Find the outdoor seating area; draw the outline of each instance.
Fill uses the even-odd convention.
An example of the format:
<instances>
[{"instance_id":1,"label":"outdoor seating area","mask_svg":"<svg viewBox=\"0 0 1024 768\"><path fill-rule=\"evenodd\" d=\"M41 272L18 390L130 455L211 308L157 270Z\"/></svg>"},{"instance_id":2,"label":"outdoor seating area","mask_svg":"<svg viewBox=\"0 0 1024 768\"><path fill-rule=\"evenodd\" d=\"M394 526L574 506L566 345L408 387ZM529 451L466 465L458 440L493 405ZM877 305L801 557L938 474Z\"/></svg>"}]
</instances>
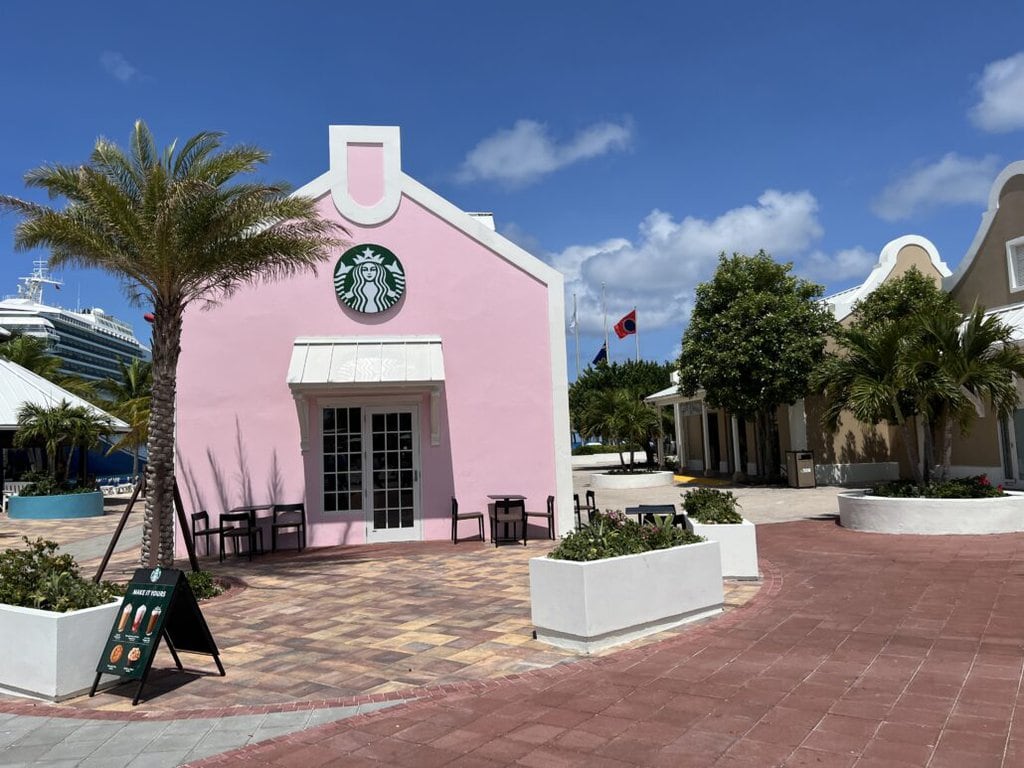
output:
<instances>
[{"instance_id":1,"label":"outdoor seating area","mask_svg":"<svg viewBox=\"0 0 1024 768\"><path fill-rule=\"evenodd\" d=\"M217 526L211 526L211 519L208 511L204 510L190 514L190 531L197 555L212 556L211 541L216 541L218 558L221 563L229 553L236 555L244 554L250 562L255 555L265 554L264 533L268 530L271 543L271 552L277 552L279 536L295 537L295 548L301 553L307 546L305 503L278 504L240 505L220 514ZM204 545L201 551L198 546L201 541Z\"/></svg>"}]
</instances>

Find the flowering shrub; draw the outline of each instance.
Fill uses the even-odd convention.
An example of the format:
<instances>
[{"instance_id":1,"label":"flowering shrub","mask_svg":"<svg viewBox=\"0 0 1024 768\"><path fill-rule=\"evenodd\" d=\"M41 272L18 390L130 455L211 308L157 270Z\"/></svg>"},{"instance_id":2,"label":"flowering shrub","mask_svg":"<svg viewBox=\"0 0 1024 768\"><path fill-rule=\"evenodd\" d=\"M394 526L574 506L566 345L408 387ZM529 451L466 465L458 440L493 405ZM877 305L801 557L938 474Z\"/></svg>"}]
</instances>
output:
<instances>
[{"instance_id":1,"label":"flowering shrub","mask_svg":"<svg viewBox=\"0 0 1024 768\"><path fill-rule=\"evenodd\" d=\"M939 481L932 481L919 486L909 481L893 481L875 485L870 491L871 495L886 497L961 499L997 497L1005 496L1002 485L993 486L986 474Z\"/></svg>"},{"instance_id":2,"label":"flowering shrub","mask_svg":"<svg viewBox=\"0 0 1024 768\"><path fill-rule=\"evenodd\" d=\"M641 524L629 518L620 511L593 512L589 523L565 536L554 550L549 554L548 558L575 561L590 561L696 543L705 540L685 530L673 526L671 516L667 516L657 525Z\"/></svg>"}]
</instances>

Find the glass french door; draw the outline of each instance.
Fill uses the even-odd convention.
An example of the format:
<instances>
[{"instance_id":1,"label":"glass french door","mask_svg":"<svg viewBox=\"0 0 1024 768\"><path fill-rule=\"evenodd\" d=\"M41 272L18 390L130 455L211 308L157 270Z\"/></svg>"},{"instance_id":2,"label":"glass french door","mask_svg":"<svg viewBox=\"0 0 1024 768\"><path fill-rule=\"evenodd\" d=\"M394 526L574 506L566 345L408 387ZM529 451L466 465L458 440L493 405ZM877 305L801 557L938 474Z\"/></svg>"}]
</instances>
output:
<instances>
[{"instance_id":1,"label":"glass french door","mask_svg":"<svg viewBox=\"0 0 1024 768\"><path fill-rule=\"evenodd\" d=\"M419 509L418 409L414 406L382 407L324 407L322 413L323 464L323 507L325 512L362 513L366 524L366 539L369 543L421 539L421 523Z\"/></svg>"}]
</instances>

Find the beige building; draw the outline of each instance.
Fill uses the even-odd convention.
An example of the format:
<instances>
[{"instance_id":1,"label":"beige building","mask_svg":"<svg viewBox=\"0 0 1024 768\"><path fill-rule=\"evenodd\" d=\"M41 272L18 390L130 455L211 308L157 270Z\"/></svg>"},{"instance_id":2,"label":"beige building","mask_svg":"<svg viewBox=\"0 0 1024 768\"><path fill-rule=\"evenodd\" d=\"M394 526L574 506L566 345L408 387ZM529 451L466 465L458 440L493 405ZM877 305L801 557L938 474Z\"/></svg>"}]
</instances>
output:
<instances>
[{"instance_id":1,"label":"beige building","mask_svg":"<svg viewBox=\"0 0 1024 768\"><path fill-rule=\"evenodd\" d=\"M812 397L780 408L777 416L781 452L810 450L814 452L816 481L820 484L856 484L894 478L908 470L905 451L896 431L883 424L876 427L865 425L846 415L835 435L821 429L822 398ZM674 385L645 399L656 408L673 408L677 456L681 470L698 473L765 475L764 468L759 466L755 427L743 418L706 405L702 391L689 398L680 394ZM932 243L924 237L909 235L892 241L883 248L876 265L863 283L824 299L840 324L850 323L853 306L885 282L900 276L913 267L941 284L951 274Z\"/></svg>"},{"instance_id":2,"label":"beige building","mask_svg":"<svg viewBox=\"0 0 1024 768\"><path fill-rule=\"evenodd\" d=\"M976 303L1011 327L1015 343L1024 344L1024 160L1008 165L994 181L980 227L955 273L951 273L930 240L913 234L893 240L882 249L877 263L863 284L825 298L839 323L850 323L853 306L885 282L900 276L912 267L933 278L968 312ZM910 475L906 450L896 430L885 425L865 425L847 415L834 435L821 429L822 401L817 396L778 410L780 450L813 450L818 484L860 484ZM682 396L674 385L645 399L654 407L674 409L678 461L682 470L699 473L764 475L764 468L758 466L754 426L741 418L707 405L700 391L692 397ZM1003 421L982 408L968 436L954 436L952 476L987 474L994 483L1024 488L1024 406ZM1024 383L1018 383L1024 405ZM923 438L918 428L919 449Z\"/></svg>"}]
</instances>

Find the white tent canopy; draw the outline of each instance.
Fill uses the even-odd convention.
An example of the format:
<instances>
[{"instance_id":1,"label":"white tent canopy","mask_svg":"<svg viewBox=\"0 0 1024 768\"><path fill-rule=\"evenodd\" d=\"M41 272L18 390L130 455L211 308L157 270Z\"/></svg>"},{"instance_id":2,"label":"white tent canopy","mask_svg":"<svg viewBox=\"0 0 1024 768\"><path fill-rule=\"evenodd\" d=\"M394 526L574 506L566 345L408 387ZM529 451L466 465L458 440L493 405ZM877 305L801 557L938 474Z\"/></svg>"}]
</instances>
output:
<instances>
[{"instance_id":1,"label":"white tent canopy","mask_svg":"<svg viewBox=\"0 0 1024 768\"><path fill-rule=\"evenodd\" d=\"M73 405L84 406L97 415L110 419L115 432L127 432L130 428L128 424L111 416L96 406L17 364L0 358L0 430L16 430L18 425L17 420L19 411L24 404L31 403L43 406L56 406L64 399Z\"/></svg>"}]
</instances>

